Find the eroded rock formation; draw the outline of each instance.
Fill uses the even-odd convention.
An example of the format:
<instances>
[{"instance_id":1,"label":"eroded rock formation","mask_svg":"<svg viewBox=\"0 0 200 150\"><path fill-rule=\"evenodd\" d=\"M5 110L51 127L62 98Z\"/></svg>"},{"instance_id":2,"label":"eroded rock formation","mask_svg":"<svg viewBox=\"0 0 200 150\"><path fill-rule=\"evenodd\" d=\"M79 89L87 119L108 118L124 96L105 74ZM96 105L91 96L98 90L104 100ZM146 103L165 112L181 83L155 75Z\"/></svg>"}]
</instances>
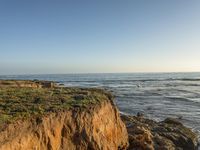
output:
<instances>
[{"instance_id":1,"label":"eroded rock formation","mask_svg":"<svg viewBox=\"0 0 200 150\"><path fill-rule=\"evenodd\" d=\"M177 120L172 118L168 118L161 122L155 122L155 121L143 118L144 117L129 116L121 115L122 119L125 123L126 124L129 136L130 150L164 150L197 150L198 148L198 137L196 133L192 132L192 130L186 127L181 123Z\"/></svg>"},{"instance_id":2,"label":"eroded rock formation","mask_svg":"<svg viewBox=\"0 0 200 150\"><path fill-rule=\"evenodd\" d=\"M112 102L108 100L106 101L102 101L102 103L84 109L80 108L76 108L66 111L59 112L55 113L51 113L41 117L38 117L27 120L21 120L7 126L0 133L0 150L57 150L61 149L66 150L76 150L74 149L86 150L91 149L98 150L102 149L109 150L126 149L128 145L128 136L126 128L124 124L121 120L118 111Z\"/></svg>"}]
</instances>

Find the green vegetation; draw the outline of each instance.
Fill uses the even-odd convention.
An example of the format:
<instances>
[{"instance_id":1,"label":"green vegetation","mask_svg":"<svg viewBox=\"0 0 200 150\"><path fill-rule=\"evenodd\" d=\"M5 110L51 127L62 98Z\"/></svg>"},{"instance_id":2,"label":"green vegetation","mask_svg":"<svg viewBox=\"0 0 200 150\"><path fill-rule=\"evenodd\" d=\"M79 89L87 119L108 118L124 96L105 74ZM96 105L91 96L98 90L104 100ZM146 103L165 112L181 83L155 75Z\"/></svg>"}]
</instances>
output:
<instances>
[{"instance_id":1,"label":"green vegetation","mask_svg":"<svg viewBox=\"0 0 200 150\"><path fill-rule=\"evenodd\" d=\"M17 88L13 88L9 87L11 88L0 88L0 124L14 121L15 120L21 118L27 118L34 115L41 115L50 112L55 112L69 109L75 107L82 107L84 108L92 104L98 103L102 100L107 100L111 95L102 90L98 89L92 89L70 88Z\"/></svg>"}]
</instances>

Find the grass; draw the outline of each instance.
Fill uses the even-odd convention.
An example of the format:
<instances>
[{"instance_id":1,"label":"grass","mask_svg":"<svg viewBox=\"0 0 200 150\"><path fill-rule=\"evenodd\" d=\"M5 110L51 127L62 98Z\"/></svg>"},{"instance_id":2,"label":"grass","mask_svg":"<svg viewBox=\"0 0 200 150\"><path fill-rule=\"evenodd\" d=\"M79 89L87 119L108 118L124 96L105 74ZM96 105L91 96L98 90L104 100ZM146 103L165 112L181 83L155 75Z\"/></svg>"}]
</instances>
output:
<instances>
[{"instance_id":1,"label":"grass","mask_svg":"<svg viewBox=\"0 0 200 150\"><path fill-rule=\"evenodd\" d=\"M4 123L8 123L16 120L20 118L29 118L30 116L37 115L41 115L50 112L55 112L69 109L75 107L86 107L92 104L98 103L102 100L110 99L111 95L108 93L102 90L96 89L91 89L71 88L0 88L0 124Z\"/></svg>"}]
</instances>

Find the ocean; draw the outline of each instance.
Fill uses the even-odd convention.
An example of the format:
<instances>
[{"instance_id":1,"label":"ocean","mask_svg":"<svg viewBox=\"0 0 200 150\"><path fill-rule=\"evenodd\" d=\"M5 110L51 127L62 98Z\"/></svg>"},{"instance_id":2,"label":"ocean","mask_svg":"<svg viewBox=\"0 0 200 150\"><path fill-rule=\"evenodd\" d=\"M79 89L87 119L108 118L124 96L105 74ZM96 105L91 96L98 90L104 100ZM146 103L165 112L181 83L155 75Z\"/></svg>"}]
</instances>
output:
<instances>
[{"instance_id":1,"label":"ocean","mask_svg":"<svg viewBox=\"0 0 200 150\"><path fill-rule=\"evenodd\" d=\"M177 118L187 126L200 133L200 73L115 73L111 73L109 74L73 74L39 75L8 75L0 76L0 79L26 79L30 80L34 79L43 80L49 80L58 82L63 84L68 87L95 87L102 88L106 89L110 91L115 95L116 99L116 104L121 112L126 114L135 115L139 112L144 114L145 117L156 120L157 121L161 121L168 117L172 117Z\"/></svg>"}]
</instances>

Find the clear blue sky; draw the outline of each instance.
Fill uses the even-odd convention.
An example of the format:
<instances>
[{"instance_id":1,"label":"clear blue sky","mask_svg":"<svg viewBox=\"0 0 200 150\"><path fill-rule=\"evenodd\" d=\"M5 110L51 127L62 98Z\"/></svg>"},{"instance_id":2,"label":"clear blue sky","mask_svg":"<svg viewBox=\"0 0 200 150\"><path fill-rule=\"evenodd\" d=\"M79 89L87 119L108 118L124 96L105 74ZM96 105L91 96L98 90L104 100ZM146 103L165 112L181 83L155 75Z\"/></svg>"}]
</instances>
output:
<instances>
[{"instance_id":1,"label":"clear blue sky","mask_svg":"<svg viewBox=\"0 0 200 150\"><path fill-rule=\"evenodd\" d=\"M153 72L200 71L200 0L0 0L0 74L10 74L71 73L106 72Z\"/></svg>"}]
</instances>

